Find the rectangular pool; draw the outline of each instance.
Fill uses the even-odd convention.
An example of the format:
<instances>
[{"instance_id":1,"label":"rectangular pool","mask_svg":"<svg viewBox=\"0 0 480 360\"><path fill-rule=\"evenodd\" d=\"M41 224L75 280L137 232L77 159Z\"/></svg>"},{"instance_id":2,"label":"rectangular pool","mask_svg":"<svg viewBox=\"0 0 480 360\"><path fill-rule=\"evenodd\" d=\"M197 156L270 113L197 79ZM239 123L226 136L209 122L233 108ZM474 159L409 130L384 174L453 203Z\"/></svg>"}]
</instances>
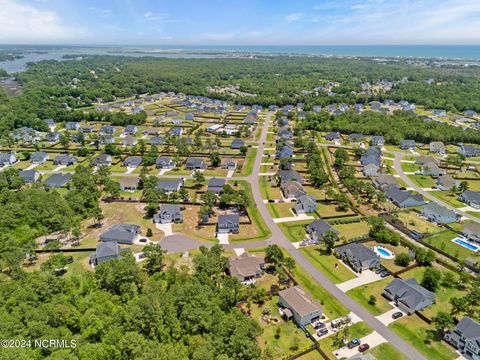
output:
<instances>
[{"instance_id":1,"label":"rectangular pool","mask_svg":"<svg viewBox=\"0 0 480 360\"><path fill-rule=\"evenodd\" d=\"M456 238L451 241L470 250L475 252L479 251L480 247L480 246L474 244L460 238Z\"/></svg>"}]
</instances>

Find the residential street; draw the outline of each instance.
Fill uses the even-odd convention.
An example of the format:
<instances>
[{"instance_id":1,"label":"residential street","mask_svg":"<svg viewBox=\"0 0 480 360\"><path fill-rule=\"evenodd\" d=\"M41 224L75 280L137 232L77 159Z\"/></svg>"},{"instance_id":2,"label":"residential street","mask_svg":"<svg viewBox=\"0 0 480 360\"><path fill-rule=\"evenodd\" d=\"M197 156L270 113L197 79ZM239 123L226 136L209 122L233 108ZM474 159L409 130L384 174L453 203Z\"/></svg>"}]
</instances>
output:
<instances>
[{"instance_id":1,"label":"residential street","mask_svg":"<svg viewBox=\"0 0 480 360\"><path fill-rule=\"evenodd\" d=\"M405 355L407 358L415 360L426 359L418 351L402 339L360 305L343 292L322 273L307 260L304 257L300 251L296 249L286 237L272 218L263 201L261 194L257 175L260 171L261 161L267 135L267 131L274 114L269 113L263 126L255 163L252 174L249 178L252 188L253 195L257 206L266 224L272 232L272 242L284 247L301 267L306 271L327 291L351 311L358 315L364 321L374 330Z\"/></svg>"}]
</instances>

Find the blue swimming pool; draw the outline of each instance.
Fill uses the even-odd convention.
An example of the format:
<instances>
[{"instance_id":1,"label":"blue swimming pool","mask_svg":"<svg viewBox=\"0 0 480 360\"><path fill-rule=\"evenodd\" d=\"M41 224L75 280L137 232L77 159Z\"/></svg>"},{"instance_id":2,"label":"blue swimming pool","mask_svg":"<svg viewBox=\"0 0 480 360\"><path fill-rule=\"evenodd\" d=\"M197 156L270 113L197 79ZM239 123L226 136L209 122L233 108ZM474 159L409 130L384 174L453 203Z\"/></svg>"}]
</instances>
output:
<instances>
[{"instance_id":1,"label":"blue swimming pool","mask_svg":"<svg viewBox=\"0 0 480 360\"><path fill-rule=\"evenodd\" d=\"M379 246L373 246L371 249L378 255L382 258L388 259L392 259L395 257L394 253L387 249L383 247Z\"/></svg>"},{"instance_id":2,"label":"blue swimming pool","mask_svg":"<svg viewBox=\"0 0 480 360\"><path fill-rule=\"evenodd\" d=\"M382 255L384 256L388 256L387 257L391 255L389 252L384 249L380 247L377 247L377 251Z\"/></svg>"},{"instance_id":3,"label":"blue swimming pool","mask_svg":"<svg viewBox=\"0 0 480 360\"><path fill-rule=\"evenodd\" d=\"M470 250L475 252L479 250L480 248L480 247L471 243L466 241L459 238L456 238L452 240L453 242Z\"/></svg>"}]
</instances>

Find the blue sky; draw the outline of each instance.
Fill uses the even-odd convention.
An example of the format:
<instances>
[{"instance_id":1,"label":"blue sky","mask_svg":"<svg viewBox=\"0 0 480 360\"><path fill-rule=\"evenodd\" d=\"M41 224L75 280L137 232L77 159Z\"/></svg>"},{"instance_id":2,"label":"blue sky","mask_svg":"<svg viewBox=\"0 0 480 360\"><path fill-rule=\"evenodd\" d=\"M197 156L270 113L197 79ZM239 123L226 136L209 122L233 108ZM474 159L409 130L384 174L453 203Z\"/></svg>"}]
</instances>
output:
<instances>
[{"instance_id":1,"label":"blue sky","mask_svg":"<svg viewBox=\"0 0 480 360\"><path fill-rule=\"evenodd\" d=\"M174 1L150 0L0 0L0 43L47 44L93 44L172 45L181 44L284 45L401 44L480 44L480 0L313 0L178 0Z\"/></svg>"}]
</instances>

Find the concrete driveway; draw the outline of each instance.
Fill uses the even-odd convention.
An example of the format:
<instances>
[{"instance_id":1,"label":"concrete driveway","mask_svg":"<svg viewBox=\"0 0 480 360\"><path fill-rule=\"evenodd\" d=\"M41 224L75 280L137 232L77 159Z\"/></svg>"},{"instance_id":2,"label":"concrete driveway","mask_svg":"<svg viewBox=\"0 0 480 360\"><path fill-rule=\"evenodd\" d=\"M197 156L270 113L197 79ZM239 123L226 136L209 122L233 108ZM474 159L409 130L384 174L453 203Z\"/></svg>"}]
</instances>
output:
<instances>
[{"instance_id":1,"label":"concrete driveway","mask_svg":"<svg viewBox=\"0 0 480 360\"><path fill-rule=\"evenodd\" d=\"M223 245L225 244L229 244L228 238L229 240L229 235L227 232L226 234L222 233L217 233L217 235L216 236L219 241L219 243Z\"/></svg>"},{"instance_id":2,"label":"concrete driveway","mask_svg":"<svg viewBox=\"0 0 480 360\"><path fill-rule=\"evenodd\" d=\"M298 214L300 215L289 217L277 218L273 218L273 220L275 223L279 223L296 221L309 220L313 220L314 218L315 217L305 214Z\"/></svg>"},{"instance_id":3,"label":"concrete driveway","mask_svg":"<svg viewBox=\"0 0 480 360\"><path fill-rule=\"evenodd\" d=\"M388 341L384 338L378 333L375 331L370 334L360 339L362 344L366 343L372 348ZM334 351L334 355L338 358L349 358L359 353L358 347L350 349L346 346L341 348L336 351Z\"/></svg>"},{"instance_id":4,"label":"concrete driveway","mask_svg":"<svg viewBox=\"0 0 480 360\"><path fill-rule=\"evenodd\" d=\"M391 304L393 308L390 310L380 315L376 316L377 319L387 326L397 320L392 318L392 315L397 312L401 312L405 315L403 316L407 316L407 314L403 313L400 309L396 307L394 303L389 303ZM399 318L400 319L404 317Z\"/></svg>"},{"instance_id":5,"label":"concrete driveway","mask_svg":"<svg viewBox=\"0 0 480 360\"><path fill-rule=\"evenodd\" d=\"M374 272L370 270L364 270L361 274L357 274L357 277L353 279L344 282L336 285L342 291L346 292L351 289L367 284L380 280L381 278L379 275Z\"/></svg>"},{"instance_id":6,"label":"concrete driveway","mask_svg":"<svg viewBox=\"0 0 480 360\"><path fill-rule=\"evenodd\" d=\"M163 223L165 224L156 223L156 228L160 230L164 233L164 236L168 236L173 235L172 224L170 223Z\"/></svg>"}]
</instances>

